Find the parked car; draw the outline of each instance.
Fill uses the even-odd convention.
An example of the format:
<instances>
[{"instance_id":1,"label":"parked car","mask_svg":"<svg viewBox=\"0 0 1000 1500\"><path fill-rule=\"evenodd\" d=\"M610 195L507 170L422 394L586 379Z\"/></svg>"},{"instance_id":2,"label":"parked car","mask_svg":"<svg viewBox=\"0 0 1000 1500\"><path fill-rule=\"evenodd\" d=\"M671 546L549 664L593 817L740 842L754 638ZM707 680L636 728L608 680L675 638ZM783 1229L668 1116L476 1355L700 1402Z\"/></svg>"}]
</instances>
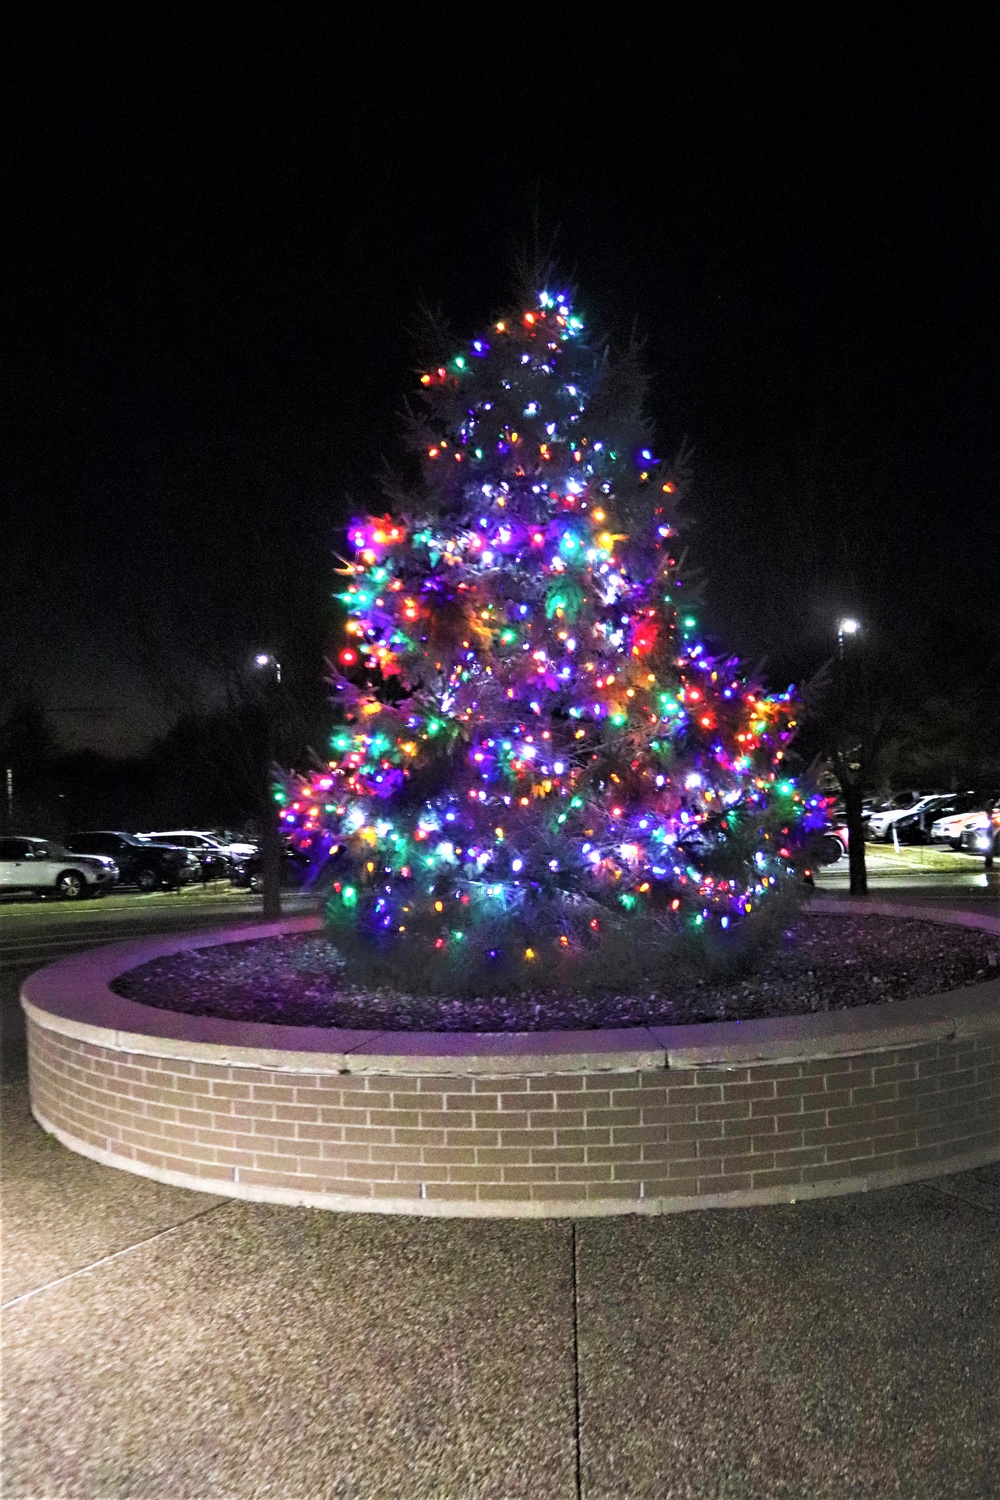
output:
<instances>
[{"instance_id":1,"label":"parked car","mask_svg":"<svg viewBox=\"0 0 1000 1500\"><path fill-rule=\"evenodd\" d=\"M899 794L886 806L872 813L867 826L867 839L892 842L893 826L900 819L923 810L926 804L936 798L946 798L948 794L940 792L926 794L911 801L901 802L900 798L910 798L913 794L908 792Z\"/></svg>"},{"instance_id":2,"label":"parked car","mask_svg":"<svg viewBox=\"0 0 1000 1500\"><path fill-rule=\"evenodd\" d=\"M119 873L115 861L109 857L76 855L54 841L30 837L0 837L0 894L20 892L54 893L66 899L79 899L86 895L102 895L114 885Z\"/></svg>"},{"instance_id":3,"label":"parked car","mask_svg":"<svg viewBox=\"0 0 1000 1500\"><path fill-rule=\"evenodd\" d=\"M286 848L282 852L280 885L284 888L299 889L310 875L311 863L308 856L297 850ZM231 882L234 887L248 889L256 893L263 889L262 856L258 851L233 867Z\"/></svg>"},{"instance_id":4,"label":"parked car","mask_svg":"<svg viewBox=\"0 0 1000 1500\"><path fill-rule=\"evenodd\" d=\"M206 830L207 835L215 839L223 849L230 859L242 860L258 852L258 842L247 839L235 838L227 832Z\"/></svg>"},{"instance_id":5,"label":"parked car","mask_svg":"<svg viewBox=\"0 0 1000 1500\"><path fill-rule=\"evenodd\" d=\"M910 788L897 792L887 799L865 799L867 803L867 809L870 814L881 812L910 809L926 795L934 795L938 793L929 793Z\"/></svg>"},{"instance_id":6,"label":"parked car","mask_svg":"<svg viewBox=\"0 0 1000 1500\"><path fill-rule=\"evenodd\" d=\"M893 827L899 842L924 844L930 842L932 826L941 815L968 810L975 807L976 795L971 793L948 794L927 798L914 809L895 820ZM889 838L894 830L890 828Z\"/></svg>"},{"instance_id":7,"label":"parked car","mask_svg":"<svg viewBox=\"0 0 1000 1500\"><path fill-rule=\"evenodd\" d=\"M837 819L818 832L815 851L811 856L817 865L826 866L836 863L848 855L848 828L845 822Z\"/></svg>"},{"instance_id":8,"label":"parked car","mask_svg":"<svg viewBox=\"0 0 1000 1500\"><path fill-rule=\"evenodd\" d=\"M959 850L962 846L962 836L967 829L972 830L984 828L988 825L990 810L997 799L992 799L973 801L967 809L957 810L944 816L939 816L933 823L930 831L932 843L948 844L952 849Z\"/></svg>"},{"instance_id":9,"label":"parked car","mask_svg":"<svg viewBox=\"0 0 1000 1500\"><path fill-rule=\"evenodd\" d=\"M963 852L984 855L994 837L995 831L1000 825L1000 802L996 802L988 813L982 815L985 821L966 828L963 832L960 846Z\"/></svg>"},{"instance_id":10,"label":"parked car","mask_svg":"<svg viewBox=\"0 0 1000 1500\"><path fill-rule=\"evenodd\" d=\"M133 885L146 892L163 888L174 889L198 879L200 867L197 857L187 850L172 846L144 841L128 833L104 830L73 833L66 838L66 847L75 853L111 857L118 866L120 885Z\"/></svg>"},{"instance_id":11,"label":"parked car","mask_svg":"<svg viewBox=\"0 0 1000 1500\"><path fill-rule=\"evenodd\" d=\"M202 879L212 880L229 877L233 862L218 840L212 835L192 830L174 830L138 834L138 838L145 842L167 844L192 851L199 861L199 873Z\"/></svg>"}]
</instances>

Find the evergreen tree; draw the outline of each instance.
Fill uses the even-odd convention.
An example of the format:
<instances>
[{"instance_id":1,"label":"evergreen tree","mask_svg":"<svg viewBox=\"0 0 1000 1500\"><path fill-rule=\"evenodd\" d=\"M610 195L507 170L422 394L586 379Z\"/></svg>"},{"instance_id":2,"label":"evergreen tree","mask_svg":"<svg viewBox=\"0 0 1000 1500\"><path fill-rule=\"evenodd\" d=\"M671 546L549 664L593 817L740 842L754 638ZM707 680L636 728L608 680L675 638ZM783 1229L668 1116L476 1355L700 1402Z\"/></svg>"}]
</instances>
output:
<instances>
[{"instance_id":1,"label":"evergreen tree","mask_svg":"<svg viewBox=\"0 0 1000 1500\"><path fill-rule=\"evenodd\" d=\"M812 812L782 764L797 719L794 695L769 696L730 659L707 654L678 576L677 510L684 470L657 457L643 411L643 381L634 349L617 363L588 336L569 295L542 291L452 356L421 374L421 414L411 425L423 480L415 494L398 495L394 513L353 522L343 591L348 635L333 681L338 713L328 770L293 782L282 814L288 830L319 859L335 851L337 878L328 909L331 932L360 977L441 991L657 983L684 933L730 930L784 887L793 870L794 846Z\"/></svg>"}]
</instances>

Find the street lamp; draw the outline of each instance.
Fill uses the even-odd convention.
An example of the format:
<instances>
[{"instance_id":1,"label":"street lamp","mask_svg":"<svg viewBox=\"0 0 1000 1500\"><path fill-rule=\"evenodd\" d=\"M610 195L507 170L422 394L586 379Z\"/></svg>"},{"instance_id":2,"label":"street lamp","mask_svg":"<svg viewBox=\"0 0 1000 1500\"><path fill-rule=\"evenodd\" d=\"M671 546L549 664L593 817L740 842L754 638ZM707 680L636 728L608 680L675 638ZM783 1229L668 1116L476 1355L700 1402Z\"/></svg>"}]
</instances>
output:
<instances>
[{"instance_id":1,"label":"street lamp","mask_svg":"<svg viewBox=\"0 0 1000 1500\"><path fill-rule=\"evenodd\" d=\"M863 778L867 769L865 747L867 732L866 695L861 691L863 664L854 652L847 656L846 640L861 633L861 623L854 617L846 616L837 619L837 670L839 706L839 726L835 756L838 777L843 795L848 833L849 882L851 895L864 895L867 891L867 881L862 804ZM859 741L854 749L856 733Z\"/></svg>"},{"instance_id":2,"label":"street lamp","mask_svg":"<svg viewBox=\"0 0 1000 1500\"><path fill-rule=\"evenodd\" d=\"M280 686L281 680L281 667L280 663L271 653L261 652L255 655L254 662L255 666L260 669L270 666L274 667L276 685Z\"/></svg>"},{"instance_id":3,"label":"street lamp","mask_svg":"<svg viewBox=\"0 0 1000 1500\"><path fill-rule=\"evenodd\" d=\"M265 918L276 919L281 916L280 878L281 874L281 840L277 814L271 786L271 769L276 758L278 701L281 678L281 664L271 652L257 652L254 657L254 665L260 673L272 669L273 675L264 696L264 735L261 789L261 837L260 844L263 897L263 913Z\"/></svg>"},{"instance_id":4,"label":"street lamp","mask_svg":"<svg viewBox=\"0 0 1000 1500\"><path fill-rule=\"evenodd\" d=\"M845 648L845 637L855 635L862 629L859 621L851 617L845 617L838 620L837 625L838 657L843 661Z\"/></svg>"}]
</instances>

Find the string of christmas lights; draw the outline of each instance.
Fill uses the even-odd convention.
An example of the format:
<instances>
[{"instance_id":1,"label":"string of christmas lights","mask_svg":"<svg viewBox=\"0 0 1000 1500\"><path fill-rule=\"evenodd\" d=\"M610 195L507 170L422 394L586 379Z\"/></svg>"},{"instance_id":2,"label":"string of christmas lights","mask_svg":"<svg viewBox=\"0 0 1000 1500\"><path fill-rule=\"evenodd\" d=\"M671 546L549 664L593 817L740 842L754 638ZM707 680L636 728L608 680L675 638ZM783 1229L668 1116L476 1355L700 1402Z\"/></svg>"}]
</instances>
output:
<instances>
[{"instance_id":1,"label":"string of christmas lights","mask_svg":"<svg viewBox=\"0 0 1000 1500\"><path fill-rule=\"evenodd\" d=\"M298 778L281 794L285 829L319 860L338 855L330 918L336 932L396 954L433 953L441 965L477 961L510 977L599 949L605 933L631 924L649 940L700 927L727 929L757 908L789 878L802 832L823 820L822 802L807 798L781 767L799 710L793 691L771 696L744 676L736 659L709 656L683 599L676 552L679 476L657 457L633 415L616 411L611 370L601 350L592 347L568 296L540 292L535 306L501 321L448 361L420 376L426 415L420 430L423 498L410 514L353 521L340 594L349 620L333 683L339 718L324 773Z\"/></svg>"}]
</instances>

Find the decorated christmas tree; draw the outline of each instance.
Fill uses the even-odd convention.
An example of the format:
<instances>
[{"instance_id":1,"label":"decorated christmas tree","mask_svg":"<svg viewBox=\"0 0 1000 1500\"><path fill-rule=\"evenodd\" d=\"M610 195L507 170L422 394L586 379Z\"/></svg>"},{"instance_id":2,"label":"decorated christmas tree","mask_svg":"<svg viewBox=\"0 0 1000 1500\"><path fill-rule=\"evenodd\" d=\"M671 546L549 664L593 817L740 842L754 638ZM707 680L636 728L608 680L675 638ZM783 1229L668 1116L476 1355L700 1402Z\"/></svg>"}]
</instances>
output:
<instances>
[{"instance_id":1,"label":"decorated christmas tree","mask_svg":"<svg viewBox=\"0 0 1000 1500\"><path fill-rule=\"evenodd\" d=\"M588 334L568 294L544 290L421 376L421 416L412 423L422 482L387 514L353 522L340 593L349 618L333 681L337 718L327 768L292 781L282 796L285 831L336 874L328 907L331 936L361 978L442 992L570 985L583 989L667 982L672 957L694 936L731 934L793 879L796 847L813 812L782 764L797 721L794 695L770 696L743 674L737 660L706 651L678 575L677 507L684 473L658 457L642 411L643 380L633 353L616 363Z\"/></svg>"}]
</instances>

